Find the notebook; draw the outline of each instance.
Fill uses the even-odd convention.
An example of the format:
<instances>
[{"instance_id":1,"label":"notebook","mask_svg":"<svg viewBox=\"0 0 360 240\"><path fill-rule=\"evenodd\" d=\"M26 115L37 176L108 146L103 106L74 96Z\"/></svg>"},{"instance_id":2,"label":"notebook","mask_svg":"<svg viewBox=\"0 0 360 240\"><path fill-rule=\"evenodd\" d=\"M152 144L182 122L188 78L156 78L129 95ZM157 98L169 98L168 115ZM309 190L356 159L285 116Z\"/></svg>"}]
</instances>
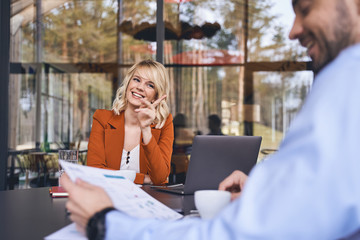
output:
<instances>
[{"instance_id":1,"label":"notebook","mask_svg":"<svg viewBox=\"0 0 360 240\"><path fill-rule=\"evenodd\" d=\"M154 186L154 188L160 191L164 191L179 194L193 194L196 190L214 189L218 189L218 184L235 170L241 170L247 175L256 163L262 138L259 136L215 136L205 135L203 136L197 136L194 138L190 161L184 185L168 186Z\"/></svg>"},{"instance_id":2,"label":"notebook","mask_svg":"<svg viewBox=\"0 0 360 240\"><path fill-rule=\"evenodd\" d=\"M50 195L54 198L63 197L68 197L69 194L67 193L65 189L59 186L54 186L50 188L49 187L49 191Z\"/></svg>"}]
</instances>

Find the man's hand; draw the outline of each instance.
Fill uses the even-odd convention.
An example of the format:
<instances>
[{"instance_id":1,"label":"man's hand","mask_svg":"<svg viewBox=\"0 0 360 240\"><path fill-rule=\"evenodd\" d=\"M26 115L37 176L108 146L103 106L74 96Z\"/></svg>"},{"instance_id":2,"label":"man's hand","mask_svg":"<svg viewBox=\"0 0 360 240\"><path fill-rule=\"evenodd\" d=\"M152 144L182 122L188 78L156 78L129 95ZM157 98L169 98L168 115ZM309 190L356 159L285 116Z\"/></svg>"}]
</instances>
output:
<instances>
[{"instance_id":1,"label":"man's hand","mask_svg":"<svg viewBox=\"0 0 360 240\"><path fill-rule=\"evenodd\" d=\"M242 172L238 170L236 170L230 175L222 181L219 185L219 190L228 191L232 193L231 198L231 200L233 200L240 196L242 190L243 190L245 183L247 179L247 175Z\"/></svg>"},{"instance_id":2,"label":"man's hand","mask_svg":"<svg viewBox=\"0 0 360 240\"><path fill-rule=\"evenodd\" d=\"M66 205L66 207L71 214L70 217L71 220L76 223L77 229L84 234L85 234L86 225L91 217L97 212L105 208L109 207L113 207L113 203L105 191L101 188L90 184L79 179L76 180L76 183L73 183L69 177L65 174L63 174L60 180L62 188L63 186L69 194L69 199Z\"/></svg>"}]
</instances>

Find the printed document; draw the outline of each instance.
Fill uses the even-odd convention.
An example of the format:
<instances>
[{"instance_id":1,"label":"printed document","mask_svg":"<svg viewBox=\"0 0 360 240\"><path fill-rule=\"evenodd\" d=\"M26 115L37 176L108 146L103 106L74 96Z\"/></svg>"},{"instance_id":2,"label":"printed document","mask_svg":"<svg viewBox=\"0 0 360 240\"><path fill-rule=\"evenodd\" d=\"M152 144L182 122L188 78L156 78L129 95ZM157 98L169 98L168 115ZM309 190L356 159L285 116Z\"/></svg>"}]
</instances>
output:
<instances>
[{"instance_id":1,"label":"printed document","mask_svg":"<svg viewBox=\"0 0 360 240\"><path fill-rule=\"evenodd\" d=\"M72 181L74 181L78 178L89 183L102 187L109 195L113 203L115 208L131 216L141 218L151 218L171 220L176 220L183 217L183 216L152 197L132 182L122 177L118 171L102 169L74 164L59 160L59 162ZM69 225L59 231L48 236L44 239L59 239L57 233L61 233L61 239L71 239L74 233L74 227ZM71 231L67 231L67 229L71 229ZM80 232L78 237L81 237ZM65 237L66 235L70 238Z\"/></svg>"},{"instance_id":2,"label":"printed document","mask_svg":"<svg viewBox=\"0 0 360 240\"><path fill-rule=\"evenodd\" d=\"M113 203L115 208L132 216L140 218L152 218L173 220L181 218L182 215L171 209L166 206L152 197L132 182L122 177L118 171L97 168L79 165L80 164L74 164L59 160L60 163L73 182L78 178L79 178L89 183L102 187L109 195Z\"/></svg>"}]
</instances>

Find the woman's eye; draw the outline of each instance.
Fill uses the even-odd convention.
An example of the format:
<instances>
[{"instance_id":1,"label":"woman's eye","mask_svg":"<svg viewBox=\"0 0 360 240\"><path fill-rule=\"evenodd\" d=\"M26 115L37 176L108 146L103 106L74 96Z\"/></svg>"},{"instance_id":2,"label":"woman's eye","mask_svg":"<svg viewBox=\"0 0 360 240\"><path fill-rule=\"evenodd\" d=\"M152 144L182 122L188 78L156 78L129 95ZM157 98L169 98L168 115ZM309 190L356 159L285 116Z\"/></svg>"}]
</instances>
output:
<instances>
[{"instance_id":1,"label":"woman's eye","mask_svg":"<svg viewBox=\"0 0 360 240\"><path fill-rule=\"evenodd\" d=\"M137 78L133 78L134 81L139 82L141 81Z\"/></svg>"},{"instance_id":2,"label":"woman's eye","mask_svg":"<svg viewBox=\"0 0 360 240\"><path fill-rule=\"evenodd\" d=\"M148 84L148 88L149 87L154 89L155 88L154 84Z\"/></svg>"}]
</instances>

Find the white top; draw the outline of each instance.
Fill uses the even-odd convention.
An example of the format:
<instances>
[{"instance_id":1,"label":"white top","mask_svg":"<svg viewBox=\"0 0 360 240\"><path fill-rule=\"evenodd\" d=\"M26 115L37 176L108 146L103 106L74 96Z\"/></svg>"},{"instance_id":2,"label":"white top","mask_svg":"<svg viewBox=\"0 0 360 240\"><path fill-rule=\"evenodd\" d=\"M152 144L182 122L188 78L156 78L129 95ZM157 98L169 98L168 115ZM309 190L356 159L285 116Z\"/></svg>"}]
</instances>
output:
<instances>
[{"instance_id":1,"label":"white top","mask_svg":"<svg viewBox=\"0 0 360 240\"><path fill-rule=\"evenodd\" d=\"M129 152L123 149L122 157L121 159L120 170L135 170L137 174L138 173L140 172L139 163L139 146L141 145L138 145L130 151Z\"/></svg>"},{"instance_id":2,"label":"white top","mask_svg":"<svg viewBox=\"0 0 360 240\"><path fill-rule=\"evenodd\" d=\"M226 208L216 217L208 222L199 218L189 218L178 221L173 221L149 219L138 219L117 211L111 211L106 216L106 239L165 239L170 240L183 239L192 240L207 239L276 240L289 239L293 240L332 239L338 239L346 236L360 229L360 106L360 43L343 51L334 61L329 64L317 75L310 93L301 111L292 123L278 152L274 154L265 161L257 165L251 172L243 192L240 197ZM360 234L351 238L359 240Z\"/></svg>"}]
</instances>

